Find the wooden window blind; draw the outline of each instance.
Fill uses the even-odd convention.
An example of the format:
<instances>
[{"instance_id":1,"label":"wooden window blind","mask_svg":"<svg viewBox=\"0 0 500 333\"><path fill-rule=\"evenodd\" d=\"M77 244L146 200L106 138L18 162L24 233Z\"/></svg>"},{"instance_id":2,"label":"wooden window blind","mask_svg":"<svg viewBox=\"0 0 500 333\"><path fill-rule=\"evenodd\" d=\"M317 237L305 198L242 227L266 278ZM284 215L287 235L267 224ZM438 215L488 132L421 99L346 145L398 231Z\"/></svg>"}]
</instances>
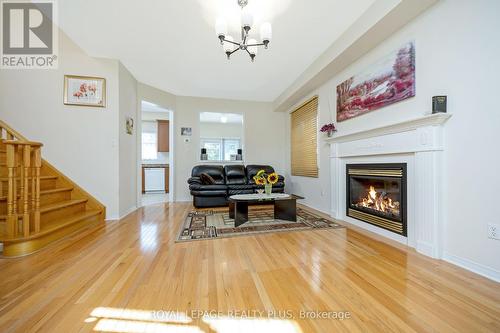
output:
<instances>
[{"instance_id":1,"label":"wooden window blind","mask_svg":"<svg viewBox=\"0 0 500 333\"><path fill-rule=\"evenodd\" d=\"M291 113L291 172L293 176L318 177L317 154L317 120L318 98L319 97L315 96Z\"/></svg>"}]
</instances>

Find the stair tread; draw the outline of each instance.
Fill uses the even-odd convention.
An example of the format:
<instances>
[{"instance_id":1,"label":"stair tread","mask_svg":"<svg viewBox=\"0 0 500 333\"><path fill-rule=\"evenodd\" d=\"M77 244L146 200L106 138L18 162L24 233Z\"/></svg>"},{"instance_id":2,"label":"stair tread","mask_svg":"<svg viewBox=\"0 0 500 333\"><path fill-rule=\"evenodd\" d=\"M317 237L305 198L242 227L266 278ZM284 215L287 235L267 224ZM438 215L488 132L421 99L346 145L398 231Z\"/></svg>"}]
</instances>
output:
<instances>
[{"instance_id":1,"label":"stair tread","mask_svg":"<svg viewBox=\"0 0 500 333\"><path fill-rule=\"evenodd\" d=\"M28 239L36 238L56 231L59 229L64 228L70 225L81 221L82 220L101 214L101 210L87 210L82 212L73 214L69 217L60 219L53 221L49 224L42 225L39 233L34 233L27 237L19 237L12 239L8 239L10 241L20 241ZM0 242L2 239L7 240L4 235L0 235Z\"/></svg>"},{"instance_id":2,"label":"stair tread","mask_svg":"<svg viewBox=\"0 0 500 333\"><path fill-rule=\"evenodd\" d=\"M90 217L100 214L102 212L99 210L87 210L82 212L74 214L66 218L59 219L46 224L42 224L40 233L53 232L53 231L84 219Z\"/></svg>"},{"instance_id":3,"label":"stair tread","mask_svg":"<svg viewBox=\"0 0 500 333\"><path fill-rule=\"evenodd\" d=\"M60 209L74 205L82 203L86 203L89 199L73 199L69 200L66 200L59 202L42 206L40 208L40 213L44 213ZM0 221L2 220L6 220L7 216L8 215L0 215Z\"/></svg>"},{"instance_id":4,"label":"stair tread","mask_svg":"<svg viewBox=\"0 0 500 333\"><path fill-rule=\"evenodd\" d=\"M60 192L68 191L72 191L73 189L73 187L62 187L58 188L45 190L41 190L40 192L40 195L50 194ZM7 200L7 196L0 196L0 201L4 201ZM19 198L19 195L18 196ZM30 196L31 198L31 195Z\"/></svg>"},{"instance_id":5,"label":"stair tread","mask_svg":"<svg viewBox=\"0 0 500 333\"><path fill-rule=\"evenodd\" d=\"M43 213L55 210L74 205L81 203L84 203L88 201L88 199L73 199L69 200L66 200L59 202L42 206L41 208L40 206L40 212Z\"/></svg>"}]
</instances>

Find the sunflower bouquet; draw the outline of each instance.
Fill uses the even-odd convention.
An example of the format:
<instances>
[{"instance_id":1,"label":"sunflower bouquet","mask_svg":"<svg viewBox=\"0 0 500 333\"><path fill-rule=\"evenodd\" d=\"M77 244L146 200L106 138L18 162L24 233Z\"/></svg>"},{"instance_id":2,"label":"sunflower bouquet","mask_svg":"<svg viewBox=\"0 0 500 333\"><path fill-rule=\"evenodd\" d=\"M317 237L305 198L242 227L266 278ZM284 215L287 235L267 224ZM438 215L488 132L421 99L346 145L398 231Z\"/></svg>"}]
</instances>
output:
<instances>
[{"instance_id":1,"label":"sunflower bouquet","mask_svg":"<svg viewBox=\"0 0 500 333\"><path fill-rule=\"evenodd\" d=\"M279 178L277 174L275 172L268 174L264 170L260 170L253 178L256 184L259 185L264 185L265 189L265 193L269 195L272 193L272 185L276 184L277 183Z\"/></svg>"}]
</instances>

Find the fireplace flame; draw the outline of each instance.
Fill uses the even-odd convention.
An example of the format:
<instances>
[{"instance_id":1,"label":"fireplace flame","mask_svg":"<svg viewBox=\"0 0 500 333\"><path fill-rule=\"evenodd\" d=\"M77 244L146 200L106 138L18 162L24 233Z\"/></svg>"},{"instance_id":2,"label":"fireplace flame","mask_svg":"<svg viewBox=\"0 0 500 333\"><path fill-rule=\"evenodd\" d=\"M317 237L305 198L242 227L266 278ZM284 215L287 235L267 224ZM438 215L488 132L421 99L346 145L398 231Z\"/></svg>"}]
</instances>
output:
<instances>
[{"instance_id":1,"label":"fireplace flame","mask_svg":"<svg viewBox=\"0 0 500 333\"><path fill-rule=\"evenodd\" d=\"M355 205L355 206L369 208L380 212L387 213L395 215L399 215L399 210L400 202L396 201L389 197L387 193L383 192L377 192L374 187L375 186L370 186L368 191L368 195Z\"/></svg>"}]
</instances>

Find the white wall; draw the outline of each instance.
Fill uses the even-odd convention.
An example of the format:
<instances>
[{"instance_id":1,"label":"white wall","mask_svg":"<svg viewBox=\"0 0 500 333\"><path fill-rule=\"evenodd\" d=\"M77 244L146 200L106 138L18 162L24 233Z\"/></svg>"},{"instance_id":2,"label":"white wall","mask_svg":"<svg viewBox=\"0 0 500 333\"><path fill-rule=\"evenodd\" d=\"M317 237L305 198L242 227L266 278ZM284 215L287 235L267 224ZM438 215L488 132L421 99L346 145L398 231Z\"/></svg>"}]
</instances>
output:
<instances>
[{"instance_id":1,"label":"white wall","mask_svg":"<svg viewBox=\"0 0 500 333\"><path fill-rule=\"evenodd\" d=\"M500 277L500 241L487 239L487 222L500 224L500 219L494 208L500 186L500 175L495 171L500 163L500 157L497 146L500 141L500 114L496 99L498 87L497 79L500 69L498 58L500 51L500 41L498 37L500 2L493 0L472 1L462 0L442 0L391 37L313 93L319 95L319 111L320 125L335 119L335 89L337 84L354 75L409 40L416 40L416 97L344 122L337 124L339 133L350 133L424 115L431 112L431 97L435 95L448 95L448 112L454 115L445 126L445 201L446 218L445 255L446 259L486 275ZM328 154L328 146L319 140L320 178L314 179L287 176L292 180L293 193L305 195L307 204L326 212L330 211L330 182ZM289 125L287 125L287 166L289 166Z\"/></svg>"},{"instance_id":2,"label":"white wall","mask_svg":"<svg viewBox=\"0 0 500 333\"><path fill-rule=\"evenodd\" d=\"M59 68L55 70L0 70L0 118L31 140L41 141L44 145L42 149L42 156L56 167L104 204L107 208L108 217L117 217L119 212L118 183L119 142L118 138L119 108L119 92L118 61L92 58L88 56L63 33L59 35ZM107 89L107 102L105 108L93 107L69 106L63 104L63 82L65 74L102 77L106 79Z\"/></svg>"},{"instance_id":3,"label":"white wall","mask_svg":"<svg viewBox=\"0 0 500 333\"><path fill-rule=\"evenodd\" d=\"M120 63L119 66L119 120L117 125L119 134L119 216L122 217L136 208L137 198L137 183L136 179L137 169L137 130L135 127L132 135L126 134L126 121L127 117L134 118L134 128L138 120L137 97L137 82L130 72Z\"/></svg>"},{"instance_id":4,"label":"white wall","mask_svg":"<svg viewBox=\"0 0 500 333\"><path fill-rule=\"evenodd\" d=\"M243 134L243 124L227 123L203 122L200 125L200 138L242 138Z\"/></svg>"}]
</instances>

